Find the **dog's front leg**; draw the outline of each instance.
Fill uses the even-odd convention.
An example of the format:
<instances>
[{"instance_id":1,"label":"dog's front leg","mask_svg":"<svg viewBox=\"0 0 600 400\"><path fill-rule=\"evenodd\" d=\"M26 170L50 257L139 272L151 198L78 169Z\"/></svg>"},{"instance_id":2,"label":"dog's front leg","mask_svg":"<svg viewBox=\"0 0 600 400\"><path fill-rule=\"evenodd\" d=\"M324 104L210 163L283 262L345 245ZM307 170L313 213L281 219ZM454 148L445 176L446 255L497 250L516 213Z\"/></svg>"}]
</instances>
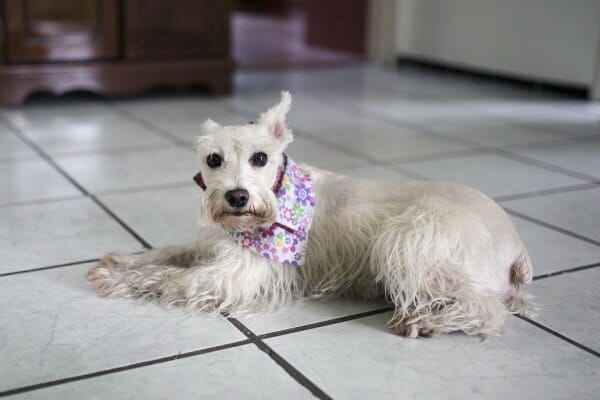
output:
<instances>
[{"instance_id":1,"label":"dog's front leg","mask_svg":"<svg viewBox=\"0 0 600 400\"><path fill-rule=\"evenodd\" d=\"M195 245L186 246L169 246L151 250L141 254L126 255L115 253L110 253L104 256L87 274L87 278L94 287L100 296L147 298L160 298L161 287L168 281L173 279L198 261L202 256L202 250Z\"/></svg>"}]
</instances>

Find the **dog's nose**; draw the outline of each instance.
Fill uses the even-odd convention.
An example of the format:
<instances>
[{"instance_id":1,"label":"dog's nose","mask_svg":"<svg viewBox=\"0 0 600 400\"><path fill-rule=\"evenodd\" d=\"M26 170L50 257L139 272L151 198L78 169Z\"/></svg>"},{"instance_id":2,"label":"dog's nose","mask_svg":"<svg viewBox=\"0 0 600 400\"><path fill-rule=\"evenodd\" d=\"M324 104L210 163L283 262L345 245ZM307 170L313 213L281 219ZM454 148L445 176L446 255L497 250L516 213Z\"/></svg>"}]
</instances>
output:
<instances>
[{"instance_id":1,"label":"dog's nose","mask_svg":"<svg viewBox=\"0 0 600 400\"><path fill-rule=\"evenodd\" d=\"M233 189L235 190L230 190L225 193L226 200L231 207L240 208L244 207L248 202L249 198L249 194L247 190L243 189Z\"/></svg>"}]
</instances>

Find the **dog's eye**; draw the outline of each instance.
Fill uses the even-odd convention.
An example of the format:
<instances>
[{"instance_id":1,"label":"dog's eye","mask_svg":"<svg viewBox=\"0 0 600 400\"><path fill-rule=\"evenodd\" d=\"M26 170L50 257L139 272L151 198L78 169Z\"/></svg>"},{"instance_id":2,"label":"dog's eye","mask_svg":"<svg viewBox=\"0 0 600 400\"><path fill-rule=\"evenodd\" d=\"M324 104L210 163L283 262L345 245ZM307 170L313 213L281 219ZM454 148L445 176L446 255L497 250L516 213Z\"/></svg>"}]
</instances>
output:
<instances>
[{"instance_id":1,"label":"dog's eye","mask_svg":"<svg viewBox=\"0 0 600 400\"><path fill-rule=\"evenodd\" d=\"M207 165L212 169L220 167L222 163L222 159L220 155L215 153L211 153L207 158Z\"/></svg>"},{"instance_id":2,"label":"dog's eye","mask_svg":"<svg viewBox=\"0 0 600 400\"><path fill-rule=\"evenodd\" d=\"M253 166L262 167L266 165L268 160L268 159L267 155L263 152L258 152L254 154L253 154L250 160Z\"/></svg>"}]
</instances>

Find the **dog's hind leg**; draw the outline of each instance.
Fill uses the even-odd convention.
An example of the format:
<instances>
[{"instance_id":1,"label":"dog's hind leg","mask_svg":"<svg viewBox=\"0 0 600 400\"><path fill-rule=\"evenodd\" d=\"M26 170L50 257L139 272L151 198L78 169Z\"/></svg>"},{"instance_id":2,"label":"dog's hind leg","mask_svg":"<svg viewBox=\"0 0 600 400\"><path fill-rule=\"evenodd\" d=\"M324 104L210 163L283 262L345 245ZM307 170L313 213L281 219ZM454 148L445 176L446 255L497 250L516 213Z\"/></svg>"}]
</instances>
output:
<instances>
[{"instance_id":1,"label":"dog's hind leg","mask_svg":"<svg viewBox=\"0 0 600 400\"><path fill-rule=\"evenodd\" d=\"M377 283L383 284L387 298L395 305L395 312L390 324L393 331L409 337L426 336L454 331L462 331L468 334L501 334L509 313L500 296L488 289L469 274L466 266L485 262L485 258L473 253L478 247L487 248L488 242L485 231L478 220L467 214L454 212L443 207L432 207L430 203L426 202L411 207L399 215L388 219L380 229L373 243L370 264Z\"/></svg>"},{"instance_id":2,"label":"dog's hind leg","mask_svg":"<svg viewBox=\"0 0 600 400\"><path fill-rule=\"evenodd\" d=\"M160 289L162 285L190 267L196 262L199 256L198 249L193 245L187 246L169 246L148 251L144 253L127 255L112 253L105 255L87 274L87 278L101 296L144 298L156 298L160 296Z\"/></svg>"}]
</instances>

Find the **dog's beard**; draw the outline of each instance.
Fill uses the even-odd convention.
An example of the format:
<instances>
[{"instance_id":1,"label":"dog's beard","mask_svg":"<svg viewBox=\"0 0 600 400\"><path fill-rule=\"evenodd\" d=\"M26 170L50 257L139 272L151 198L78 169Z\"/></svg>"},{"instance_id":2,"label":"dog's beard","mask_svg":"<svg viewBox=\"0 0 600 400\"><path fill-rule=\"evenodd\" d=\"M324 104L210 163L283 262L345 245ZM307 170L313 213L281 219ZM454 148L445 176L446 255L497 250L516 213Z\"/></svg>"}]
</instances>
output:
<instances>
[{"instance_id":1,"label":"dog's beard","mask_svg":"<svg viewBox=\"0 0 600 400\"><path fill-rule=\"evenodd\" d=\"M218 191L214 191L209 196L208 202L209 214L213 223L232 229L239 230L245 230L260 227L269 227L277 220L277 200L272 192L263 197L256 195L251 195L251 201L246 207L239 209L230 207L225 200L223 194Z\"/></svg>"}]
</instances>

